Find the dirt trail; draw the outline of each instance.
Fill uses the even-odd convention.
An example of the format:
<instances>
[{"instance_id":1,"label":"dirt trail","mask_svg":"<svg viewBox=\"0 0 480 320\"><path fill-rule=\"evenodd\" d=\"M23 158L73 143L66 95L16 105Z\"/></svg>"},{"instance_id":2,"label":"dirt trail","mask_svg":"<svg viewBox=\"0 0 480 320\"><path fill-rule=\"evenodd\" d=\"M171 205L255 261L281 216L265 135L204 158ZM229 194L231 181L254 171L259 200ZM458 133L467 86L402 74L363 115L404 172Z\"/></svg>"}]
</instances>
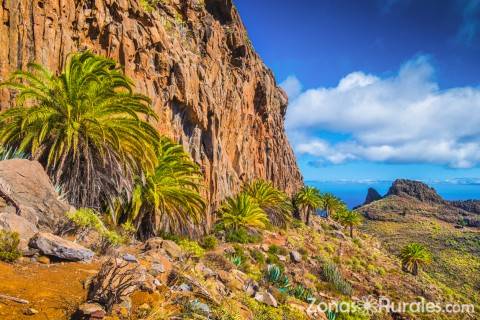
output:
<instances>
[{"instance_id":1,"label":"dirt trail","mask_svg":"<svg viewBox=\"0 0 480 320\"><path fill-rule=\"evenodd\" d=\"M99 267L95 264L68 263L60 264L52 264L46 265L34 263L20 263L13 265L0 262L0 294L8 295L28 300L30 303L26 305L0 299L0 319L5 320L30 319L33 320L56 320L67 319L66 314L71 314L84 298L85 294L83 287L83 281L90 276L96 273ZM28 316L23 314L24 310L28 308L33 308L39 311L39 314Z\"/></svg>"}]
</instances>

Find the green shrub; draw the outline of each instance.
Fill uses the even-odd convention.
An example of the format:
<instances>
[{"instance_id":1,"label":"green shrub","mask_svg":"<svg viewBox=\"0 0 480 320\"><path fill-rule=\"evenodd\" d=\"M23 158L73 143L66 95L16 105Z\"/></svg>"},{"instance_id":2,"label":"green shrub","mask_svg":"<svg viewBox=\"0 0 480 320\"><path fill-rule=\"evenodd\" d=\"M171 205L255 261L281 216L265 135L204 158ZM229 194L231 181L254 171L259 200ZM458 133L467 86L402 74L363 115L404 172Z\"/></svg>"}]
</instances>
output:
<instances>
[{"instance_id":1,"label":"green shrub","mask_svg":"<svg viewBox=\"0 0 480 320\"><path fill-rule=\"evenodd\" d=\"M207 250L212 250L216 248L218 244L218 242L217 238L213 235L210 235L206 236L202 239L201 244L202 247Z\"/></svg>"},{"instance_id":2,"label":"green shrub","mask_svg":"<svg viewBox=\"0 0 480 320\"><path fill-rule=\"evenodd\" d=\"M68 219L74 223L77 228L84 229L92 229L96 230L100 232L104 230L105 227L99 216L95 210L87 208L81 208L73 212L69 212L66 214Z\"/></svg>"},{"instance_id":3,"label":"green shrub","mask_svg":"<svg viewBox=\"0 0 480 320\"><path fill-rule=\"evenodd\" d=\"M261 264L265 264L266 260L265 256L260 250L256 249L252 249L250 252L251 257L258 263Z\"/></svg>"},{"instance_id":4,"label":"green shrub","mask_svg":"<svg viewBox=\"0 0 480 320\"><path fill-rule=\"evenodd\" d=\"M281 263L277 255L268 253L267 256L266 263L269 264L281 264Z\"/></svg>"},{"instance_id":5,"label":"green shrub","mask_svg":"<svg viewBox=\"0 0 480 320\"><path fill-rule=\"evenodd\" d=\"M313 297L313 295L310 289L305 288L303 285L298 285L294 287L290 292L291 295L300 300L307 302L311 302L311 300Z\"/></svg>"},{"instance_id":6,"label":"green shrub","mask_svg":"<svg viewBox=\"0 0 480 320\"><path fill-rule=\"evenodd\" d=\"M300 228L302 228L306 225L300 220L295 218L294 220L293 218L292 226L297 229Z\"/></svg>"},{"instance_id":7,"label":"green shrub","mask_svg":"<svg viewBox=\"0 0 480 320\"><path fill-rule=\"evenodd\" d=\"M173 241L178 244L184 239L183 237L177 234L174 234L166 232L161 231L159 234L159 235L162 239L169 240Z\"/></svg>"},{"instance_id":8,"label":"green shrub","mask_svg":"<svg viewBox=\"0 0 480 320\"><path fill-rule=\"evenodd\" d=\"M352 292L352 288L350 284L345 280L338 269L337 265L331 262L328 262L323 265L322 274L323 278L329 283L338 291L345 295L351 296Z\"/></svg>"},{"instance_id":9,"label":"green shrub","mask_svg":"<svg viewBox=\"0 0 480 320\"><path fill-rule=\"evenodd\" d=\"M195 257L202 257L205 255L205 251L196 241L192 241L187 239L183 239L178 242L179 246L188 254Z\"/></svg>"},{"instance_id":10,"label":"green shrub","mask_svg":"<svg viewBox=\"0 0 480 320\"><path fill-rule=\"evenodd\" d=\"M17 260L21 255L20 250L19 252L18 246L20 242L19 234L17 232L13 232L4 230L0 230L0 260L7 262L13 262Z\"/></svg>"},{"instance_id":11,"label":"green shrub","mask_svg":"<svg viewBox=\"0 0 480 320\"><path fill-rule=\"evenodd\" d=\"M94 230L99 233L101 237L101 241L98 248L101 252L105 252L109 247L115 247L125 243L127 239L115 231L107 229L107 228L102 221L99 215L95 210L87 208L81 208L73 212L69 212L66 214L68 219L74 223L76 227L80 229L82 234L89 230ZM128 228L128 225L125 226Z\"/></svg>"},{"instance_id":12,"label":"green shrub","mask_svg":"<svg viewBox=\"0 0 480 320\"><path fill-rule=\"evenodd\" d=\"M229 230L226 235L226 241L232 243L242 243L240 244L257 243L263 240L261 234L250 234L246 229L242 228L241 228L237 230Z\"/></svg>"},{"instance_id":13,"label":"green shrub","mask_svg":"<svg viewBox=\"0 0 480 320\"><path fill-rule=\"evenodd\" d=\"M272 254L281 255L285 256L288 255L288 250L283 247L273 244L269 246L268 253Z\"/></svg>"},{"instance_id":14,"label":"green shrub","mask_svg":"<svg viewBox=\"0 0 480 320\"><path fill-rule=\"evenodd\" d=\"M305 257L306 255L307 257L308 253L307 249L303 248L305 247L301 247L296 250L301 254L301 255Z\"/></svg>"},{"instance_id":15,"label":"green shrub","mask_svg":"<svg viewBox=\"0 0 480 320\"><path fill-rule=\"evenodd\" d=\"M105 244L105 247L115 247L125 243L125 239L120 235L117 232L109 230L106 230L102 232L102 242L106 243Z\"/></svg>"}]
</instances>

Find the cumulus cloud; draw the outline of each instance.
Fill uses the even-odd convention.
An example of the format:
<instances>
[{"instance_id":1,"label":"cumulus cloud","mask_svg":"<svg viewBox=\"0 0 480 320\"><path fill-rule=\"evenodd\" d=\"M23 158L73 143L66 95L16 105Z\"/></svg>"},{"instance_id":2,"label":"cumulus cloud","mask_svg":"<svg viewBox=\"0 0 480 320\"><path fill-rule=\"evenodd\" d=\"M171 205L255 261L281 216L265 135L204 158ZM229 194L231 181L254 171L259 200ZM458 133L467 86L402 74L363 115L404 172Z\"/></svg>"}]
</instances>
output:
<instances>
[{"instance_id":1,"label":"cumulus cloud","mask_svg":"<svg viewBox=\"0 0 480 320\"><path fill-rule=\"evenodd\" d=\"M282 87L285 91L291 100L295 98L301 93L302 89L302 85L296 76L289 76L288 78L281 83L280 82L280 87Z\"/></svg>"},{"instance_id":2,"label":"cumulus cloud","mask_svg":"<svg viewBox=\"0 0 480 320\"><path fill-rule=\"evenodd\" d=\"M292 100L287 113L287 129L297 152L314 156L321 160L336 164L354 160L363 160L400 163L435 163L461 168L473 167L480 162L480 88L470 87L453 88L442 91L434 80L434 70L427 56L420 56L408 62L401 67L397 74L391 77L381 77L361 72L353 72L342 78L336 87L311 89L298 94L296 98ZM325 132L339 133L339 137L346 137L334 142L324 139L315 132Z\"/></svg>"}]
</instances>

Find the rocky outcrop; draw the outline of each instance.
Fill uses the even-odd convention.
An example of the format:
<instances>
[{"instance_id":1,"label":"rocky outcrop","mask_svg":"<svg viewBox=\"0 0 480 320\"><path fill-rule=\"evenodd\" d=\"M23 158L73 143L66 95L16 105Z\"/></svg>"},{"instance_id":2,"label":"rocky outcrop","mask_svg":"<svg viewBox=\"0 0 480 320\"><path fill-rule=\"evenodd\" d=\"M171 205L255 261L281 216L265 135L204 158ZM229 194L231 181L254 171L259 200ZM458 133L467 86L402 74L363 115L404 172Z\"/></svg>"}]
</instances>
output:
<instances>
[{"instance_id":1,"label":"rocky outcrop","mask_svg":"<svg viewBox=\"0 0 480 320\"><path fill-rule=\"evenodd\" d=\"M378 200L379 200L383 197L378 193L378 191L373 188L369 188L364 202L363 205L366 205Z\"/></svg>"},{"instance_id":2,"label":"rocky outcrop","mask_svg":"<svg viewBox=\"0 0 480 320\"><path fill-rule=\"evenodd\" d=\"M471 227L480 227L480 201L476 200L456 201L448 201L443 199L434 189L423 182L403 179L399 179L394 181L387 194L383 197L374 201L367 201L375 196L369 189L365 203L361 206L354 209L363 214L368 220L391 221L397 222L410 219L410 215L432 216L444 221L461 226L465 225Z\"/></svg>"},{"instance_id":3,"label":"rocky outcrop","mask_svg":"<svg viewBox=\"0 0 480 320\"><path fill-rule=\"evenodd\" d=\"M393 183L388 192L386 196L396 195L397 196L403 197L407 196L412 197L423 202L432 203L443 203L445 202L441 196L435 191L435 189L422 182L418 181L409 180L403 179L396 179Z\"/></svg>"},{"instance_id":4,"label":"rocky outcrop","mask_svg":"<svg viewBox=\"0 0 480 320\"><path fill-rule=\"evenodd\" d=\"M279 188L292 192L303 182L284 130L284 117L288 100L286 94L277 85L273 75L254 51L238 13L230 0L182 0L162 1L150 12L143 9L138 0L39 0L0 1L0 81L5 80L13 70L26 68L28 62L36 61L55 71L59 70L70 52L86 49L111 57L122 65L127 75L133 79L138 90L152 98L154 108L159 117L158 130L180 142L189 150L194 160L202 166L207 186L205 192L209 202L215 206L225 197L239 190L243 181L255 178L271 179ZM11 106L11 93L4 89L0 94L0 110Z\"/></svg>"},{"instance_id":5,"label":"rocky outcrop","mask_svg":"<svg viewBox=\"0 0 480 320\"><path fill-rule=\"evenodd\" d=\"M0 228L18 232L20 235L22 248L34 234L40 230L42 231L53 232L62 225L62 222L65 218L65 213L70 210L70 206L59 200L59 197L48 176L38 162L21 159L13 159L15 160L0 161Z\"/></svg>"}]
</instances>

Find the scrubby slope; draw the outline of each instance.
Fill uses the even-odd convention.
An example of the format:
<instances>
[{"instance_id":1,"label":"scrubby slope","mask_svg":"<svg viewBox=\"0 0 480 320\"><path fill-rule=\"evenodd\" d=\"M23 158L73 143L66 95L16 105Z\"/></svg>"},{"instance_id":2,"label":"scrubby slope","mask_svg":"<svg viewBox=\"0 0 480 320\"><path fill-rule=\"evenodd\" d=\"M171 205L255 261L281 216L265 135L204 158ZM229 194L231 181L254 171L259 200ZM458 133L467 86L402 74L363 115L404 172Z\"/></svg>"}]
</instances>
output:
<instances>
[{"instance_id":1,"label":"scrubby slope","mask_svg":"<svg viewBox=\"0 0 480 320\"><path fill-rule=\"evenodd\" d=\"M478 304L480 300L480 229L464 227L456 223L464 218L464 211L454 209L446 202L434 202L422 201L410 196L390 195L384 198L357 209L367 217L366 222L362 228L365 232L375 236L382 242L383 246L393 254L398 254L403 246L412 242L421 243L433 253L433 263L426 268L429 282L441 288L446 297L452 301L469 302Z\"/></svg>"},{"instance_id":2,"label":"scrubby slope","mask_svg":"<svg viewBox=\"0 0 480 320\"><path fill-rule=\"evenodd\" d=\"M351 239L345 236L339 226L333 221L315 217L311 228L300 223L286 231L277 229L264 232L262 242L250 244L236 244L220 242L214 249L204 250L195 241L177 240L179 247L168 241L163 245L161 239L153 239L146 243L119 248L116 252L121 256L127 252L136 256L140 264L160 281L157 289L151 292L137 292L131 296L132 308L120 305L113 310L118 319L165 319L146 316L159 313L175 315L184 319L202 319L202 310L207 309L211 319L307 319L308 304L305 299L309 295L322 302L345 301L360 301L385 296L394 301L414 301L421 296L429 301L442 302L450 301L438 283L423 275L415 277L402 272L399 260L384 251L376 239L359 232L357 238ZM28 299L39 314L27 317L31 319L42 319L46 317L60 319L59 314L75 308L85 298L86 292L81 286L92 270L97 270L106 257L101 257L93 264L40 265L26 260L14 266L1 264L0 292ZM337 319L443 319L440 315L404 315L385 313L371 315L358 313L350 316L339 314ZM269 281L266 272L269 264L276 264L288 279L288 290L283 289L279 282ZM21 319L26 307L9 303L0 309L0 314L16 315L11 319ZM271 299L263 303L253 298L259 293L268 294L276 301L277 307L269 306ZM325 268L334 265L337 269L336 277L326 277ZM70 287L62 289L65 283L58 279L68 277L72 282ZM153 272L154 264L163 264L163 273ZM326 319L323 313L310 315L316 319ZM31 283L31 278L37 278L41 290ZM293 258L294 252L298 253L297 258Z\"/></svg>"}]
</instances>

